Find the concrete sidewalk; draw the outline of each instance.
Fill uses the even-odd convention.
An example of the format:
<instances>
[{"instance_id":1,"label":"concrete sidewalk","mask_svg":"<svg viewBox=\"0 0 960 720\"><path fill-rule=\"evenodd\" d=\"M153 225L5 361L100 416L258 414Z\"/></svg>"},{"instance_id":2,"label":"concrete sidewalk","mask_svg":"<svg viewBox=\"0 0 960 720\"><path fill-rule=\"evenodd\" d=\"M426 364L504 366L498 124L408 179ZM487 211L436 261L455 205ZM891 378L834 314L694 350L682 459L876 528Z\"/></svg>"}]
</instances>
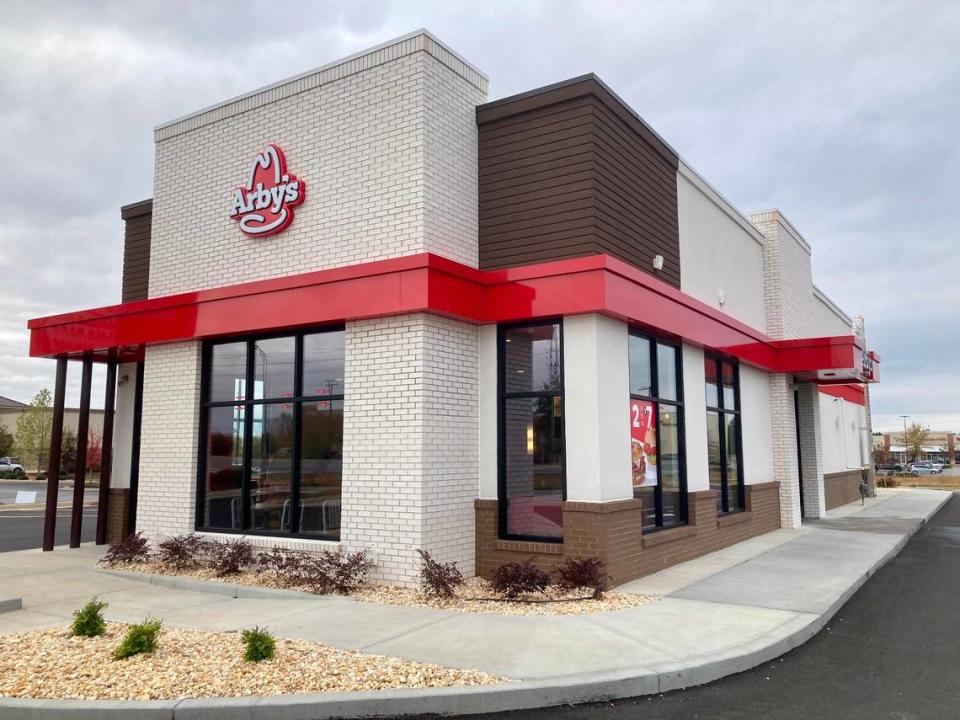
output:
<instances>
[{"instance_id":1,"label":"concrete sidewalk","mask_svg":"<svg viewBox=\"0 0 960 720\"><path fill-rule=\"evenodd\" d=\"M0 555L0 586L5 597L23 597L23 610L0 614L0 634L68 623L74 610L94 593L111 604L106 613L109 620L134 621L152 613L171 626L218 630L235 630L263 624L280 636L313 640L336 646L490 672L527 683L509 684L514 692L484 689L380 693L388 712L400 712L397 698L406 698L405 712L482 711L659 692L711 681L778 656L810 638L878 567L892 557L952 493L932 490L881 491L878 498L832 511L822 520L805 523L801 529L777 531L621 586L620 590L660 596L658 601L627 610L584 616L514 616L480 615L364 603L342 598L240 591L238 597L173 587L161 589L141 580L98 571L93 565L101 550L88 545L73 551L62 548L51 554L27 551ZM330 697L339 715L372 710L371 701L352 709L344 696ZM518 700L521 687L533 688L533 694ZM214 701L189 701L198 707Z\"/></svg>"}]
</instances>

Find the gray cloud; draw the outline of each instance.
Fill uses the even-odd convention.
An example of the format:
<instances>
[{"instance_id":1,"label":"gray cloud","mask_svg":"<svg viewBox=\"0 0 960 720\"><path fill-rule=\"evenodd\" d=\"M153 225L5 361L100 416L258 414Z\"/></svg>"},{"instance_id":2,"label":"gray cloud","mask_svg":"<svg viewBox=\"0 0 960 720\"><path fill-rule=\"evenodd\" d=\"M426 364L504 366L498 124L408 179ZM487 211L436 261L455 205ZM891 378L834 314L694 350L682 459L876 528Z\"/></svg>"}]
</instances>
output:
<instances>
[{"instance_id":1,"label":"gray cloud","mask_svg":"<svg viewBox=\"0 0 960 720\"><path fill-rule=\"evenodd\" d=\"M152 127L160 122L327 62L424 25L489 74L494 98L588 72L597 72L692 164L743 210L780 206L812 244L816 283L851 314L865 314L870 342L883 355L882 383L872 389L877 425L896 428L901 412L960 427L960 383L955 382L960 341L951 328L960 293L950 264L959 246L955 193L960 183L960 92L960 57L954 47L960 32L960 10L954 2L759 3L755 2L515 2L467 3L307 2L288 7L264 2L13 3L0 23L0 55L17 71L0 74L0 125L8 162L0 188L0 263L4 278L0 306L0 394L25 400L52 381L52 362L27 358L27 318L118 301L122 234L118 206L152 195ZM69 397L75 402L78 383L73 379Z\"/></svg>"}]
</instances>

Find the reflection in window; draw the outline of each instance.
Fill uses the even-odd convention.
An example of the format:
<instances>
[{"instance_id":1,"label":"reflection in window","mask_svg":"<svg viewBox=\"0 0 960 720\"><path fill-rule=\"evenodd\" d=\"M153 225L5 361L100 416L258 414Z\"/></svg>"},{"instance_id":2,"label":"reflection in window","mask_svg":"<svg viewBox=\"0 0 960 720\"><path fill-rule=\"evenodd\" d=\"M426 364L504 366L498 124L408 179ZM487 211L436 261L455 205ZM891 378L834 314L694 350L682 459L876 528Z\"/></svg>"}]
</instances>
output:
<instances>
[{"instance_id":1,"label":"reflection in window","mask_svg":"<svg viewBox=\"0 0 960 720\"><path fill-rule=\"evenodd\" d=\"M205 431L199 526L203 529L233 530L254 533L314 535L328 539L339 539L342 464L344 364L344 332L332 331L211 344L205 356L205 372L208 379L204 401Z\"/></svg>"},{"instance_id":2,"label":"reflection in window","mask_svg":"<svg viewBox=\"0 0 960 720\"><path fill-rule=\"evenodd\" d=\"M563 460L564 456L562 380L559 323L518 328L501 329L503 414L500 429L505 449L501 482L501 534L506 537L521 537L557 540L562 539L562 506L564 490Z\"/></svg>"},{"instance_id":3,"label":"reflection in window","mask_svg":"<svg viewBox=\"0 0 960 720\"><path fill-rule=\"evenodd\" d=\"M739 374L737 366L732 362L706 356L705 361L709 470L711 489L718 491L717 503L718 513L732 512L745 509L745 496L742 479L740 429L739 386Z\"/></svg>"}]
</instances>

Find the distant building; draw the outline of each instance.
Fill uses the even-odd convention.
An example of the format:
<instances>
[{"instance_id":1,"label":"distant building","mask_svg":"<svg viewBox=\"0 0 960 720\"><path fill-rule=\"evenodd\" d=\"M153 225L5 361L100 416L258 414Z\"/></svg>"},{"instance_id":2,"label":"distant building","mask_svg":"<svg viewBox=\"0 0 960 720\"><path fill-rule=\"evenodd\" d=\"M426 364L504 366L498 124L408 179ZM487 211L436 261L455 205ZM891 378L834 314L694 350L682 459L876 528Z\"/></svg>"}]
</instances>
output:
<instances>
[{"instance_id":1,"label":"distant building","mask_svg":"<svg viewBox=\"0 0 960 720\"><path fill-rule=\"evenodd\" d=\"M921 458L913 458L911 453L905 445L903 433L874 433L873 438L874 449L885 449L892 453L896 461L901 462L912 460L925 460L957 462L957 450L960 446L960 436L951 431L941 431L927 430L927 442L922 448Z\"/></svg>"},{"instance_id":2,"label":"distant building","mask_svg":"<svg viewBox=\"0 0 960 720\"><path fill-rule=\"evenodd\" d=\"M4 396L0 396L0 426L5 426L8 431L15 435L17 428L17 420L21 415L29 410L30 405ZM76 435L78 428L79 408L64 408L64 432L68 429ZM103 426L103 410L91 409L90 414L90 432L102 436Z\"/></svg>"}]
</instances>

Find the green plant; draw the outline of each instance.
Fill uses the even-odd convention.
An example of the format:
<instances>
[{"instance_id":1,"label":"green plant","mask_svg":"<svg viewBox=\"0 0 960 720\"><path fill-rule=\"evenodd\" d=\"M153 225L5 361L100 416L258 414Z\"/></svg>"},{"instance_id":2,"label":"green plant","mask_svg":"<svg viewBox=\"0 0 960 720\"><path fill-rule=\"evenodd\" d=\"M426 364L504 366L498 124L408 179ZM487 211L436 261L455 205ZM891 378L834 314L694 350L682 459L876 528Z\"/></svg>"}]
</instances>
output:
<instances>
[{"instance_id":1,"label":"green plant","mask_svg":"<svg viewBox=\"0 0 960 720\"><path fill-rule=\"evenodd\" d=\"M151 653L155 651L158 645L158 638L162 624L159 619L149 617L142 622L130 626L120 644L115 651L114 659L118 660L142 653Z\"/></svg>"},{"instance_id":2,"label":"green plant","mask_svg":"<svg viewBox=\"0 0 960 720\"><path fill-rule=\"evenodd\" d=\"M441 563L433 559L427 551L420 549L416 550L421 557L423 564L421 570L421 582L423 587L428 593L440 598L453 598L457 587L463 584L463 577L455 562Z\"/></svg>"},{"instance_id":3,"label":"green plant","mask_svg":"<svg viewBox=\"0 0 960 720\"><path fill-rule=\"evenodd\" d=\"M527 559L523 563L511 562L500 566L495 570L491 579L491 584L494 590L508 599L515 599L518 595L538 592L543 592L550 584L550 575L534 565L531 559Z\"/></svg>"},{"instance_id":4,"label":"green plant","mask_svg":"<svg viewBox=\"0 0 960 720\"><path fill-rule=\"evenodd\" d=\"M243 631L241 636L245 646L244 659L248 662L259 662L273 658L275 653L276 642L273 636L264 628L255 627Z\"/></svg>"},{"instance_id":5,"label":"green plant","mask_svg":"<svg viewBox=\"0 0 960 720\"><path fill-rule=\"evenodd\" d=\"M566 590L588 589L592 591L592 598L601 599L606 588L607 576L604 570L604 563L596 558L589 557L582 559L568 559L557 567L555 571L558 579L557 585Z\"/></svg>"},{"instance_id":6,"label":"green plant","mask_svg":"<svg viewBox=\"0 0 960 720\"><path fill-rule=\"evenodd\" d=\"M111 546L100 562L108 565L117 564L146 562L150 555L150 544L140 531L129 535L119 543Z\"/></svg>"},{"instance_id":7,"label":"green plant","mask_svg":"<svg viewBox=\"0 0 960 720\"><path fill-rule=\"evenodd\" d=\"M73 613L74 619L71 625L71 634L75 636L94 637L104 634L106 626L102 611L109 605L105 602L99 601L95 596L81 608Z\"/></svg>"}]
</instances>

